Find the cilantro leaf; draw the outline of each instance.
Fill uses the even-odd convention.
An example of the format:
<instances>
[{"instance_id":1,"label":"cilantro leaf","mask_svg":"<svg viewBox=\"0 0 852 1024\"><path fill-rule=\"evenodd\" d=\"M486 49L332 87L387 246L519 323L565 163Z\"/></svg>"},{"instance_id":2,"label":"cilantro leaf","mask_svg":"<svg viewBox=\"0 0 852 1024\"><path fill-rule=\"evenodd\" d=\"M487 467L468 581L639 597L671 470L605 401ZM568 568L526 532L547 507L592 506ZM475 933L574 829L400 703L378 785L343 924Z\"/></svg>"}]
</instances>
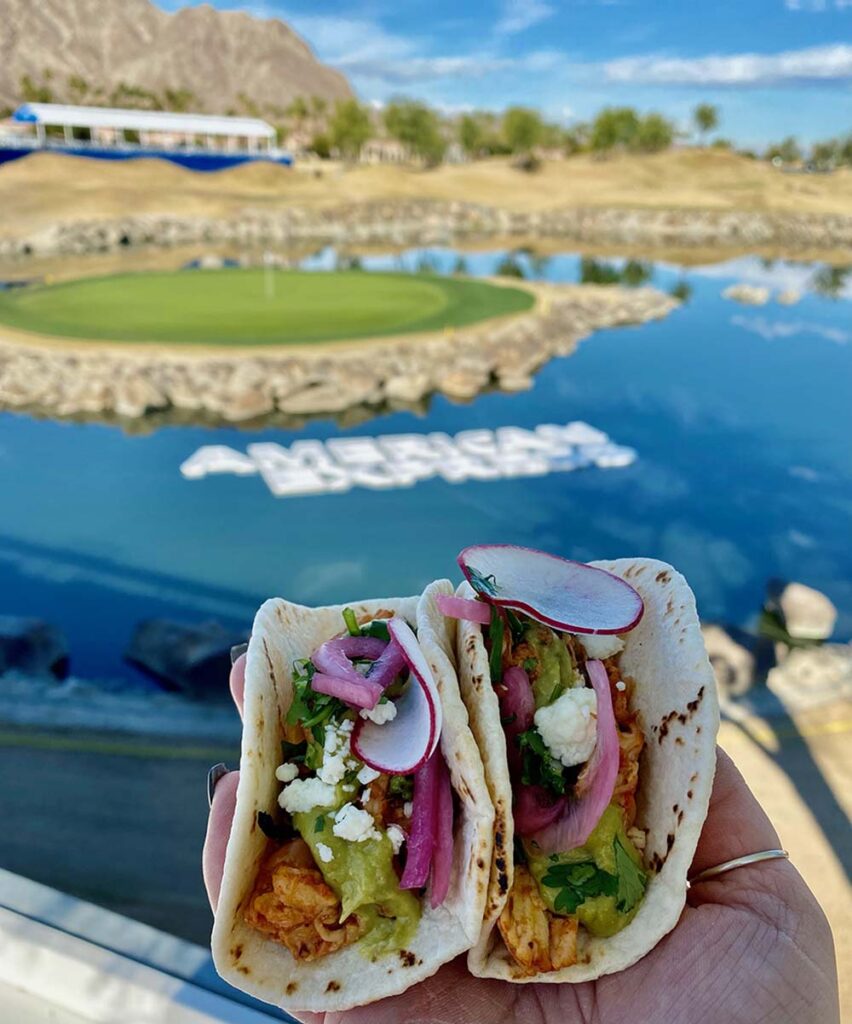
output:
<instances>
[{"instance_id":1,"label":"cilantro leaf","mask_svg":"<svg viewBox=\"0 0 852 1024\"><path fill-rule=\"evenodd\" d=\"M537 658L533 657L528 657L523 660L522 666L525 672L529 673L536 669L538 664Z\"/></svg>"},{"instance_id":2,"label":"cilantro leaf","mask_svg":"<svg viewBox=\"0 0 852 1024\"><path fill-rule=\"evenodd\" d=\"M321 814L315 819L314 828L314 833L320 833L324 831L325 827L325 815Z\"/></svg>"},{"instance_id":3,"label":"cilantro leaf","mask_svg":"<svg viewBox=\"0 0 852 1024\"><path fill-rule=\"evenodd\" d=\"M378 638L388 642L391 641L386 619L377 619L360 628L360 636L369 636Z\"/></svg>"},{"instance_id":4,"label":"cilantro leaf","mask_svg":"<svg viewBox=\"0 0 852 1024\"><path fill-rule=\"evenodd\" d=\"M498 609L492 606L491 611L491 622L489 628L489 639L490 645L489 666L492 684L502 682L502 662L504 631L504 624L503 619Z\"/></svg>"},{"instance_id":5,"label":"cilantro leaf","mask_svg":"<svg viewBox=\"0 0 852 1024\"><path fill-rule=\"evenodd\" d=\"M350 636L360 636L361 633L354 610L348 607L343 609L342 616Z\"/></svg>"},{"instance_id":6,"label":"cilantro leaf","mask_svg":"<svg viewBox=\"0 0 852 1024\"><path fill-rule=\"evenodd\" d=\"M619 911L625 913L630 911L643 898L647 882L647 875L635 863L621 844L617 836L614 842L614 848L616 861L617 879L616 906Z\"/></svg>"},{"instance_id":7,"label":"cilantro leaf","mask_svg":"<svg viewBox=\"0 0 852 1024\"><path fill-rule=\"evenodd\" d=\"M392 775L388 785L388 792L390 796L395 797L404 801L411 801L413 797L413 777L404 775Z\"/></svg>"},{"instance_id":8,"label":"cilantro leaf","mask_svg":"<svg viewBox=\"0 0 852 1024\"><path fill-rule=\"evenodd\" d=\"M551 755L537 729L532 728L518 735L517 740L523 756L521 781L526 785L538 785L558 795L564 795L568 788L568 781L563 764Z\"/></svg>"},{"instance_id":9,"label":"cilantro leaf","mask_svg":"<svg viewBox=\"0 0 852 1024\"><path fill-rule=\"evenodd\" d=\"M550 865L542 880L543 885L560 890L554 898L554 908L557 913L572 914L588 899L603 895L615 895L618 885L618 878L598 868L593 861L575 863Z\"/></svg>"},{"instance_id":10,"label":"cilantro leaf","mask_svg":"<svg viewBox=\"0 0 852 1024\"><path fill-rule=\"evenodd\" d=\"M347 706L336 697L315 692L311 687L311 682L316 669L311 660L305 659L293 663L293 699L286 717L286 723L290 725L301 724L304 729L310 730L316 743L323 746L326 724L333 717L339 717L347 711Z\"/></svg>"},{"instance_id":11,"label":"cilantro leaf","mask_svg":"<svg viewBox=\"0 0 852 1024\"><path fill-rule=\"evenodd\" d=\"M487 594L492 597L496 596L499 587L493 574L484 576L480 573L472 566L468 565L469 581L472 588L480 594Z\"/></svg>"},{"instance_id":12,"label":"cilantro leaf","mask_svg":"<svg viewBox=\"0 0 852 1024\"><path fill-rule=\"evenodd\" d=\"M513 610L506 608L505 612L508 624L511 632L513 643L519 643L523 637L525 630L525 625Z\"/></svg>"}]
</instances>

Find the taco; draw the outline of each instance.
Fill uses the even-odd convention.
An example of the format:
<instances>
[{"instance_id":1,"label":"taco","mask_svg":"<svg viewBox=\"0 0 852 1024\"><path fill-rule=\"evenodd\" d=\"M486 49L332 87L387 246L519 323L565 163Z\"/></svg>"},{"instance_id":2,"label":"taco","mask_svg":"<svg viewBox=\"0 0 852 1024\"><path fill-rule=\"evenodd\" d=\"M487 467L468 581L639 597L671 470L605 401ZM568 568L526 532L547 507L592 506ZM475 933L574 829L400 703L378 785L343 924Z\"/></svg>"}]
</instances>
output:
<instances>
[{"instance_id":1,"label":"taco","mask_svg":"<svg viewBox=\"0 0 852 1024\"><path fill-rule=\"evenodd\" d=\"M441 598L442 611L458 617L457 662L461 690L482 755L495 812L495 840L488 897L480 938L467 957L472 974L516 982L580 982L625 969L650 951L676 924L685 902L687 874L707 811L714 773L718 709L713 673L702 640L693 594L682 576L664 562L636 557L581 565L528 549L481 545L458 556L467 579L451 599Z\"/></svg>"},{"instance_id":2,"label":"taco","mask_svg":"<svg viewBox=\"0 0 852 1024\"><path fill-rule=\"evenodd\" d=\"M431 584L419 598L366 601L350 607L308 608L277 599L268 601L257 612L247 656L241 772L211 944L216 969L226 981L260 999L292 1009L323 1011L344 1009L396 994L430 975L477 940L482 920L493 838L493 812L480 759L452 666L455 625L436 611L435 596L453 594L448 580Z\"/></svg>"}]
</instances>

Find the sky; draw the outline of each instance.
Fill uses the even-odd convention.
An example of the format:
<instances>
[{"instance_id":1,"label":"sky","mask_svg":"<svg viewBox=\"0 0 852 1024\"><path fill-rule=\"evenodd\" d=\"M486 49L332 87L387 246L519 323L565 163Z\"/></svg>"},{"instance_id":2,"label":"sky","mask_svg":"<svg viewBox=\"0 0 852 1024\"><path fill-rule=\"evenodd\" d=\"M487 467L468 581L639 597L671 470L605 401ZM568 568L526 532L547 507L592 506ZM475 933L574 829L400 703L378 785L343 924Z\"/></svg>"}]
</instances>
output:
<instances>
[{"instance_id":1,"label":"sky","mask_svg":"<svg viewBox=\"0 0 852 1024\"><path fill-rule=\"evenodd\" d=\"M553 119L567 124L588 118L605 105L628 105L664 113L685 128L695 103L710 102L721 108L720 134L745 146L759 146L791 134L806 142L852 131L852 0L488 0L213 0L214 6L285 20L308 41L320 59L344 72L362 101L380 103L400 94L423 99L450 113L473 108L502 109L515 103L536 106ZM156 0L168 10L193 5L185 0Z\"/></svg>"}]
</instances>

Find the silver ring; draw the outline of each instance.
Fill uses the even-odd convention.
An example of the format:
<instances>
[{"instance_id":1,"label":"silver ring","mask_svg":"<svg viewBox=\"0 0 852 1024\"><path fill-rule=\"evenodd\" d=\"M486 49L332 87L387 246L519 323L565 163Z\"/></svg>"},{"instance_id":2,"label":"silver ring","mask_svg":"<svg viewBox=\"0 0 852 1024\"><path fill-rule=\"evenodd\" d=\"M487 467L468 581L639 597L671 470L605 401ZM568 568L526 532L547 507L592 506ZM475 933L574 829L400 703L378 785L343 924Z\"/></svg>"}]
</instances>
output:
<instances>
[{"instance_id":1,"label":"silver ring","mask_svg":"<svg viewBox=\"0 0 852 1024\"><path fill-rule=\"evenodd\" d=\"M732 870L749 865L775 859L789 859L789 853L782 849L772 849L748 854L705 869L700 872L689 880L689 886L697 883L706 881Z\"/></svg>"},{"instance_id":2,"label":"silver ring","mask_svg":"<svg viewBox=\"0 0 852 1024\"><path fill-rule=\"evenodd\" d=\"M209 807L212 807L213 798L217 784L223 777L229 773L229 770L224 763L218 763L209 769L207 777L207 795Z\"/></svg>"}]
</instances>

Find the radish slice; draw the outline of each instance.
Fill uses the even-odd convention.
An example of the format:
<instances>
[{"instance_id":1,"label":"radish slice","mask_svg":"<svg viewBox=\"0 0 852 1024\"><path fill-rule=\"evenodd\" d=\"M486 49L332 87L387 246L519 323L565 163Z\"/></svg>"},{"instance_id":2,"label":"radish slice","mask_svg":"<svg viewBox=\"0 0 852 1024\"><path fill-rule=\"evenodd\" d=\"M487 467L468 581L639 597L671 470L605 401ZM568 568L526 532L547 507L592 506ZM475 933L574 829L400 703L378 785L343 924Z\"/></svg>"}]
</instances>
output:
<instances>
[{"instance_id":1,"label":"radish slice","mask_svg":"<svg viewBox=\"0 0 852 1024\"><path fill-rule=\"evenodd\" d=\"M456 560L472 587L490 603L522 612L552 628L573 633L610 634L626 632L640 622L644 609L642 599L635 589L620 578L600 569L529 548L510 545L479 545L465 548Z\"/></svg>"},{"instance_id":2,"label":"radish slice","mask_svg":"<svg viewBox=\"0 0 852 1024\"><path fill-rule=\"evenodd\" d=\"M507 755L510 767L514 773L520 775L522 768L522 757L517 741L518 735L532 727L535 713L535 700L530 681L524 669L518 666L511 666L504 671L502 682L493 685L499 702L501 719L506 740Z\"/></svg>"},{"instance_id":3,"label":"radish slice","mask_svg":"<svg viewBox=\"0 0 852 1024\"><path fill-rule=\"evenodd\" d=\"M449 890L452 868L454 839L453 832L453 798L449 770L439 747L431 758L439 763L434 835L434 849L432 859L432 872L430 902L432 909L440 906L445 900Z\"/></svg>"},{"instance_id":4,"label":"radish slice","mask_svg":"<svg viewBox=\"0 0 852 1024\"><path fill-rule=\"evenodd\" d=\"M409 681L402 695L395 703L397 713L393 719L380 725L359 717L352 732L351 748L357 757L372 768L387 774L408 774L415 771L431 757L440 739L442 723L442 714L438 690L429 666L410 627L402 619L394 618L387 623L391 636L399 645L410 670Z\"/></svg>"},{"instance_id":5,"label":"radish slice","mask_svg":"<svg viewBox=\"0 0 852 1024\"><path fill-rule=\"evenodd\" d=\"M576 798L557 821L534 833L532 837L545 854L567 852L585 843L611 800L618 772L620 755L618 733L613 711L609 681L604 664L596 659L585 662L588 676L597 696L597 735L595 749L578 779L575 789Z\"/></svg>"},{"instance_id":6,"label":"radish slice","mask_svg":"<svg viewBox=\"0 0 852 1024\"><path fill-rule=\"evenodd\" d=\"M437 608L444 616L486 625L490 623L491 615L490 606L484 602L441 594L437 596L436 601Z\"/></svg>"}]
</instances>

